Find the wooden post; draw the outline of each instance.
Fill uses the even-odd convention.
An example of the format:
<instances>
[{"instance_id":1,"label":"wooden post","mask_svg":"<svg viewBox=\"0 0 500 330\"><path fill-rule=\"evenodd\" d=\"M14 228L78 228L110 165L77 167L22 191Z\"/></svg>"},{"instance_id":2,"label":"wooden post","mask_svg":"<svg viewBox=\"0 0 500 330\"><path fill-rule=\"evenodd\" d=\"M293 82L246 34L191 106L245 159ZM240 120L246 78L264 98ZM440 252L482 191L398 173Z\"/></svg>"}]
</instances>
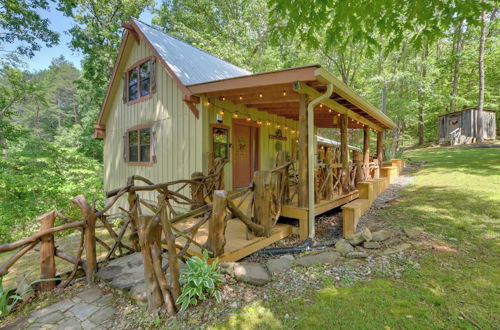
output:
<instances>
[{"instance_id":1,"label":"wooden post","mask_svg":"<svg viewBox=\"0 0 500 330\"><path fill-rule=\"evenodd\" d=\"M129 211L130 213L128 215L132 233L131 238L132 247L133 247L135 251L140 251L140 245L137 238L138 232L138 209L137 194L134 192L128 192L128 197ZM134 180L133 176L130 176L127 181L127 186L130 186L134 185Z\"/></svg>"},{"instance_id":2,"label":"wooden post","mask_svg":"<svg viewBox=\"0 0 500 330\"><path fill-rule=\"evenodd\" d=\"M202 186L203 182L203 176L204 176L202 172L194 172L191 176L191 180L194 181L199 182L199 184L191 183L190 185L191 195L191 199L196 203L192 205L191 206L191 210L197 209L205 204L204 199L204 190Z\"/></svg>"},{"instance_id":3,"label":"wooden post","mask_svg":"<svg viewBox=\"0 0 500 330\"><path fill-rule=\"evenodd\" d=\"M358 151L354 150L353 153L353 163L355 164L356 168L356 176L355 183L361 182L365 180L366 176L365 177L365 173L363 170L363 166L362 162L361 155Z\"/></svg>"},{"instance_id":4,"label":"wooden post","mask_svg":"<svg viewBox=\"0 0 500 330\"><path fill-rule=\"evenodd\" d=\"M55 255L55 249L54 234L49 234L41 237L40 258L41 275L40 279L48 279L55 278L56 274ZM40 222L40 231L52 228L56 217L56 211L51 211L39 217L38 219ZM43 291L49 291L55 288L56 285L55 281L40 282L42 292Z\"/></svg>"},{"instance_id":5,"label":"wooden post","mask_svg":"<svg viewBox=\"0 0 500 330\"><path fill-rule=\"evenodd\" d=\"M348 151L348 130L347 132L348 124L348 119L347 115L342 114L340 118L340 122L341 144L340 151L341 155L342 171L342 193L344 194L349 192L349 174Z\"/></svg>"},{"instance_id":6,"label":"wooden post","mask_svg":"<svg viewBox=\"0 0 500 330\"><path fill-rule=\"evenodd\" d=\"M298 157L298 202L298 206L303 208L308 206L308 139L307 112L307 96L303 94L300 95L299 114L299 134Z\"/></svg>"},{"instance_id":7,"label":"wooden post","mask_svg":"<svg viewBox=\"0 0 500 330\"><path fill-rule=\"evenodd\" d=\"M364 128L363 150L363 162L364 176L365 180L371 179L370 178L370 171L369 167L370 167L369 163L370 163L369 157L370 151L370 130L369 126L365 125Z\"/></svg>"},{"instance_id":8,"label":"wooden post","mask_svg":"<svg viewBox=\"0 0 500 330\"><path fill-rule=\"evenodd\" d=\"M325 155L325 165L326 181L325 185L326 185L324 192L324 195L323 195L326 200L332 200L333 198L334 191L333 190L333 154L330 148L328 148Z\"/></svg>"},{"instance_id":9,"label":"wooden post","mask_svg":"<svg viewBox=\"0 0 500 330\"><path fill-rule=\"evenodd\" d=\"M288 180L289 176L289 171L288 167L287 167L280 171L279 176L279 182L277 187L280 191L281 195L281 201L282 205L284 204L288 204L290 201L289 184ZM277 168L286 164L290 159L288 152L285 150L281 150L277 152L275 158L274 167Z\"/></svg>"},{"instance_id":10,"label":"wooden post","mask_svg":"<svg viewBox=\"0 0 500 330\"><path fill-rule=\"evenodd\" d=\"M375 177L378 178L380 177L380 169L382 165L383 157L383 131L378 131L377 134L377 156L378 168L376 172Z\"/></svg>"},{"instance_id":11,"label":"wooden post","mask_svg":"<svg viewBox=\"0 0 500 330\"><path fill-rule=\"evenodd\" d=\"M96 259L96 250L95 227L97 218L96 217L94 208L87 202L83 195L78 195L71 201L79 207L84 217L86 224L84 229L85 241L86 266L86 274L87 282L89 285L93 283L94 279L94 275L96 271L97 260Z\"/></svg>"},{"instance_id":12,"label":"wooden post","mask_svg":"<svg viewBox=\"0 0 500 330\"><path fill-rule=\"evenodd\" d=\"M138 220L138 231L139 241L141 248L141 252L143 257L144 275L146 286L148 306L149 311L154 312L158 311L163 303L163 299L160 288L156 279L156 278L151 251L149 247L149 241L147 237L147 228L148 222L152 221L152 216L139 215Z\"/></svg>"},{"instance_id":13,"label":"wooden post","mask_svg":"<svg viewBox=\"0 0 500 330\"><path fill-rule=\"evenodd\" d=\"M209 221L209 229L207 243L207 248L213 253L213 257L218 257L223 255L224 251L224 247L226 242L225 238L226 222L225 222L227 202L227 191L221 190L215 190L213 196L213 206L211 219Z\"/></svg>"},{"instance_id":14,"label":"wooden post","mask_svg":"<svg viewBox=\"0 0 500 330\"><path fill-rule=\"evenodd\" d=\"M165 206L163 206L160 212L160 218L165 238L167 244L169 268L169 272L171 281L173 300L175 302L181 293L181 288L179 280L180 275L180 271L177 256L177 249L175 245L175 237L172 231L172 225L168 217L168 213Z\"/></svg>"},{"instance_id":15,"label":"wooden post","mask_svg":"<svg viewBox=\"0 0 500 330\"><path fill-rule=\"evenodd\" d=\"M268 171L258 171L254 173L254 216L257 223L263 226L264 230L264 236L269 237L271 234L272 228L274 224L273 221L271 211L273 187L272 186L272 173Z\"/></svg>"}]
</instances>

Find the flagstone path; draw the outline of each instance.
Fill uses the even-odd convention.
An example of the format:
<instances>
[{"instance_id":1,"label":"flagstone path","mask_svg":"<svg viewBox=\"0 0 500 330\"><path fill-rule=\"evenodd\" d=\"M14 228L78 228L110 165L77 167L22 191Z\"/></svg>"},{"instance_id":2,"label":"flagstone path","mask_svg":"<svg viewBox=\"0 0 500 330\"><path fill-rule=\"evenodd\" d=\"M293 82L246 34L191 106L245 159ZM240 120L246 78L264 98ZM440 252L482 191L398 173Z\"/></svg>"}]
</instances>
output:
<instances>
[{"instance_id":1,"label":"flagstone path","mask_svg":"<svg viewBox=\"0 0 500 330\"><path fill-rule=\"evenodd\" d=\"M75 297L66 299L41 309L34 311L31 315L8 326L6 329L57 329L74 330L81 329L85 330L90 329L112 329L113 317L116 311L112 305L112 294L108 294L104 295L100 289L94 288L90 288L79 293Z\"/></svg>"}]
</instances>

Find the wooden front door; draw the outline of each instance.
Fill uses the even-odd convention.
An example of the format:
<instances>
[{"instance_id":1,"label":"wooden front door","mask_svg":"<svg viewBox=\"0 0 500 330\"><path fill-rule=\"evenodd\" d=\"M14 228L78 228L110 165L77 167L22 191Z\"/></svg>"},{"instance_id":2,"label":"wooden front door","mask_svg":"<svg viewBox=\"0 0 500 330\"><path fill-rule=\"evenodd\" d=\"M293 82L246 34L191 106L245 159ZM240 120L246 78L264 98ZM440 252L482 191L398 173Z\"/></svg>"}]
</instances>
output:
<instances>
[{"instance_id":1,"label":"wooden front door","mask_svg":"<svg viewBox=\"0 0 500 330\"><path fill-rule=\"evenodd\" d=\"M233 188L248 186L252 180L254 171L258 169L257 163L258 161L258 127L253 127L255 125L234 121L233 126Z\"/></svg>"}]
</instances>

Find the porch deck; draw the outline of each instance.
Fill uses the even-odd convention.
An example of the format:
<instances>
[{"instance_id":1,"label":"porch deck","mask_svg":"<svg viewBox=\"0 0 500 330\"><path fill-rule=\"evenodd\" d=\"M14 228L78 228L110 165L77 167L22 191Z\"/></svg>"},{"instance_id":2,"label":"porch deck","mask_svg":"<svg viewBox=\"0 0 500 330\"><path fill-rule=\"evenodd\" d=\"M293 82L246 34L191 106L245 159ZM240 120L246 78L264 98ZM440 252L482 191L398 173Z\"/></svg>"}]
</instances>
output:
<instances>
[{"instance_id":1,"label":"porch deck","mask_svg":"<svg viewBox=\"0 0 500 330\"><path fill-rule=\"evenodd\" d=\"M250 234L247 240L247 227L238 219L233 218L227 222L226 233L226 242L223 255L219 257L219 261L237 261L282 239L292 234L293 226L279 223L273 227L271 237L257 237ZM198 244L203 245L207 241L208 235L208 221L199 229L194 239ZM190 219L177 225L180 230L191 227L198 221L195 217ZM201 249L193 243L187 251L190 255L202 256ZM180 244L185 245L187 240L181 237L177 239Z\"/></svg>"}]
</instances>

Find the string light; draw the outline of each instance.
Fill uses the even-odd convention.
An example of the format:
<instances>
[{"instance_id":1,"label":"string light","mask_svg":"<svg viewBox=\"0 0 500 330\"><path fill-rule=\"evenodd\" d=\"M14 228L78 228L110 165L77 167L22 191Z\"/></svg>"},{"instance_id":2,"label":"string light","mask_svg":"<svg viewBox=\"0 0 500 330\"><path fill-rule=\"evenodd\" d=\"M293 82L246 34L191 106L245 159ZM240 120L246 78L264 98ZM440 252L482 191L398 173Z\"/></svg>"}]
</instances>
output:
<instances>
[{"instance_id":1,"label":"string light","mask_svg":"<svg viewBox=\"0 0 500 330\"><path fill-rule=\"evenodd\" d=\"M280 128L281 127L280 124L276 124L276 128Z\"/></svg>"},{"instance_id":2,"label":"string light","mask_svg":"<svg viewBox=\"0 0 500 330\"><path fill-rule=\"evenodd\" d=\"M220 110L219 113L220 115L224 115L224 111L222 110Z\"/></svg>"},{"instance_id":3,"label":"string light","mask_svg":"<svg viewBox=\"0 0 500 330\"><path fill-rule=\"evenodd\" d=\"M261 93L259 93L259 98L262 98L263 96L263 94Z\"/></svg>"},{"instance_id":4,"label":"string light","mask_svg":"<svg viewBox=\"0 0 500 330\"><path fill-rule=\"evenodd\" d=\"M332 111L332 109L327 110L329 111L330 114Z\"/></svg>"},{"instance_id":5,"label":"string light","mask_svg":"<svg viewBox=\"0 0 500 330\"><path fill-rule=\"evenodd\" d=\"M287 95L286 90L283 90L283 96L286 96Z\"/></svg>"},{"instance_id":6,"label":"string light","mask_svg":"<svg viewBox=\"0 0 500 330\"><path fill-rule=\"evenodd\" d=\"M323 106L323 104L320 104L320 108L324 107Z\"/></svg>"},{"instance_id":7,"label":"string light","mask_svg":"<svg viewBox=\"0 0 500 330\"><path fill-rule=\"evenodd\" d=\"M289 129L288 126L284 126L284 129L285 131Z\"/></svg>"},{"instance_id":8,"label":"string light","mask_svg":"<svg viewBox=\"0 0 500 330\"><path fill-rule=\"evenodd\" d=\"M248 122L252 120L251 119L250 117L246 117L246 121Z\"/></svg>"},{"instance_id":9,"label":"string light","mask_svg":"<svg viewBox=\"0 0 500 330\"><path fill-rule=\"evenodd\" d=\"M233 113L233 118L238 118L238 112L234 112L236 113Z\"/></svg>"},{"instance_id":10,"label":"string light","mask_svg":"<svg viewBox=\"0 0 500 330\"><path fill-rule=\"evenodd\" d=\"M271 124L271 122L270 121L266 121L266 126L270 126Z\"/></svg>"},{"instance_id":11,"label":"string light","mask_svg":"<svg viewBox=\"0 0 500 330\"><path fill-rule=\"evenodd\" d=\"M259 126L262 125L262 121L261 120L257 120L257 123Z\"/></svg>"},{"instance_id":12,"label":"string light","mask_svg":"<svg viewBox=\"0 0 500 330\"><path fill-rule=\"evenodd\" d=\"M225 101L225 96L222 96L221 99L223 101Z\"/></svg>"},{"instance_id":13,"label":"string light","mask_svg":"<svg viewBox=\"0 0 500 330\"><path fill-rule=\"evenodd\" d=\"M243 96L241 94L239 97L239 100L242 100L243 98Z\"/></svg>"}]
</instances>

